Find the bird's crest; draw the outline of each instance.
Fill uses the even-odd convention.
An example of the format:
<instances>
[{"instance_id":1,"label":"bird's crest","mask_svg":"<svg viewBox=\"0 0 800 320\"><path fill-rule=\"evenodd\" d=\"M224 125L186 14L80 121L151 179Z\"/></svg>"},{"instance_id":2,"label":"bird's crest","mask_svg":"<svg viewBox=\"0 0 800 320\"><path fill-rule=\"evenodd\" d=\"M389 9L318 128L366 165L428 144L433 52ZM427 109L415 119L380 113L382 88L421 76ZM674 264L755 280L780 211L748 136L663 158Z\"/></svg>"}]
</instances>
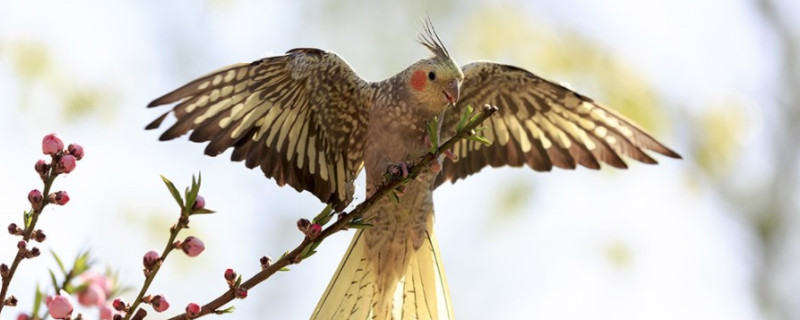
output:
<instances>
[{"instance_id":1,"label":"bird's crest","mask_svg":"<svg viewBox=\"0 0 800 320\"><path fill-rule=\"evenodd\" d=\"M424 20L423 31L419 35L418 42L427 48L435 55L439 57L446 58L450 58L449 53L436 33L432 23L429 17L426 17Z\"/></svg>"}]
</instances>

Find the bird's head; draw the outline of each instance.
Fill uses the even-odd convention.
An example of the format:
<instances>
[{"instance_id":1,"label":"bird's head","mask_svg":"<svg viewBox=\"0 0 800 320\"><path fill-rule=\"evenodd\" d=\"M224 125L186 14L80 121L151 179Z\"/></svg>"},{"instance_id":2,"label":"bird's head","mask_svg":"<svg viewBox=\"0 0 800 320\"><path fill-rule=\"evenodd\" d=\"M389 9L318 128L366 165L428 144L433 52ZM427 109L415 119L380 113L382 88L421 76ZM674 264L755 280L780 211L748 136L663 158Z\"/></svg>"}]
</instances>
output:
<instances>
[{"instance_id":1,"label":"bird's head","mask_svg":"<svg viewBox=\"0 0 800 320\"><path fill-rule=\"evenodd\" d=\"M436 34L429 20L427 19L424 32L420 34L419 42L433 53L433 56L419 61L408 68L407 81L413 93L432 113L437 114L449 105L454 104L458 101L460 86L464 76L461 70L452 58Z\"/></svg>"}]
</instances>

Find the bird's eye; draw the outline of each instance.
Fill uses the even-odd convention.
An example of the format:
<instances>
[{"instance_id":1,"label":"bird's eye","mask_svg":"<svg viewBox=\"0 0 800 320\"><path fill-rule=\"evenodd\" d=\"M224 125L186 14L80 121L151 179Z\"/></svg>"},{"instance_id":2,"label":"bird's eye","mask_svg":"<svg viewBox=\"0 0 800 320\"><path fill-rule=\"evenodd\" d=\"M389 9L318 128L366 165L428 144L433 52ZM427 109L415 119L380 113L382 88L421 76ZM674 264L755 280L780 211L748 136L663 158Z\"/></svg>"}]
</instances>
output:
<instances>
[{"instance_id":1,"label":"bird's eye","mask_svg":"<svg viewBox=\"0 0 800 320\"><path fill-rule=\"evenodd\" d=\"M432 71L428 73L428 78L431 80L435 80L436 78L436 74Z\"/></svg>"}]
</instances>

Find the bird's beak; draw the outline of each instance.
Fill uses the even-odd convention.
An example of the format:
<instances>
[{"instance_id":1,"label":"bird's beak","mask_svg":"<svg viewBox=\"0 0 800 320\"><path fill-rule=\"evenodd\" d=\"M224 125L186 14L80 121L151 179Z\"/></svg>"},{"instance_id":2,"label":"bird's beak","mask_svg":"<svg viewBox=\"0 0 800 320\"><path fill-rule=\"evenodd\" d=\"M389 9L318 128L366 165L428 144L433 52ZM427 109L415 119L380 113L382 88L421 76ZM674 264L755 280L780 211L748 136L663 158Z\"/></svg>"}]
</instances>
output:
<instances>
[{"instance_id":1,"label":"bird's beak","mask_svg":"<svg viewBox=\"0 0 800 320\"><path fill-rule=\"evenodd\" d=\"M445 89L444 88L443 93L447 101L451 104L455 105L457 102L459 98L459 87L460 85L458 80L453 80L453 81L449 83Z\"/></svg>"}]
</instances>

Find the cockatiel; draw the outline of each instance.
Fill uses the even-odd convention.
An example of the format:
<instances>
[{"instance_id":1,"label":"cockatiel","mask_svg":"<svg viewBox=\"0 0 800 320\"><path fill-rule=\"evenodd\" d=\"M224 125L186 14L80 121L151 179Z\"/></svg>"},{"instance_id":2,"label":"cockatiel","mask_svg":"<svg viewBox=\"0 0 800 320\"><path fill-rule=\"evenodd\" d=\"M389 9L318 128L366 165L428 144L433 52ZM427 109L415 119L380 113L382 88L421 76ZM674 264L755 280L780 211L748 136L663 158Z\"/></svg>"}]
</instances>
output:
<instances>
[{"instance_id":1,"label":"cockatiel","mask_svg":"<svg viewBox=\"0 0 800 320\"><path fill-rule=\"evenodd\" d=\"M453 313L433 224L432 191L445 181L455 182L488 166L527 166L537 171L549 171L554 166L574 170L578 165L599 170L601 162L620 168L627 168L622 155L646 163L656 164L643 148L674 158L681 157L627 119L588 98L518 67L489 62L474 62L459 68L437 35L428 20L418 41L432 53L389 79L371 83L359 77L342 58L331 52L307 48L289 50L286 54L228 66L201 77L151 102L148 107L178 103L146 127L156 129L170 112L178 119L159 139L170 140L192 131L189 140L208 143L204 153L215 156L232 147L232 161L244 161L248 168L260 167L266 176L301 191L306 190L340 211L352 201L355 177L365 168L368 197L380 186L389 167L411 163L428 149L427 124L438 115L441 142L454 136L457 124L466 106L494 105L500 109L485 122L484 136L494 143L490 145L463 139L452 147L453 159L437 162L408 184L398 204L385 197L363 216L373 227L358 231L310 319L453 319Z\"/></svg>"}]
</instances>

